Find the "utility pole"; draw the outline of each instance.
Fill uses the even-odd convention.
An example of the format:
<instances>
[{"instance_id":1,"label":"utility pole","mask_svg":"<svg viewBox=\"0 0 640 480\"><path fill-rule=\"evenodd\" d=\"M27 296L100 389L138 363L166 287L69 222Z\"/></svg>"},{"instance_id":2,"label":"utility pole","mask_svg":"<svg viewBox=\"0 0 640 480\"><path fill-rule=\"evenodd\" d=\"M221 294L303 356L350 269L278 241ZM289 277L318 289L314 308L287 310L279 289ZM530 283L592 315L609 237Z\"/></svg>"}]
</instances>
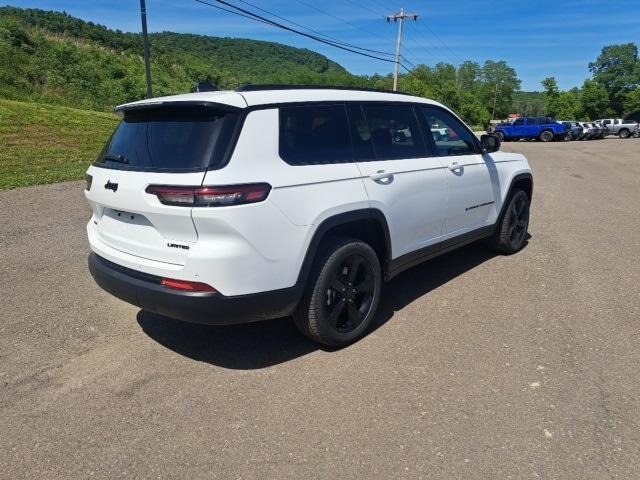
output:
<instances>
[{"instance_id":1,"label":"utility pole","mask_svg":"<svg viewBox=\"0 0 640 480\"><path fill-rule=\"evenodd\" d=\"M418 14L412 13L409 14L405 13L402 7L399 14L390 15L386 17L387 22L398 22L399 25L396 48L395 65L394 75L393 90L397 91L399 71L400 71L400 66L401 50L403 30L403 24L405 19L412 19L416 22L418 18Z\"/></svg>"},{"instance_id":2,"label":"utility pole","mask_svg":"<svg viewBox=\"0 0 640 480\"><path fill-rule=\"evenodd\" d=\"M498 85L499 82L497 81L496 80L494 94L493 111L492 116L492 120L495 120L495 115L497 99Z\"/></svg>"},{"instance_id":3,"label":"utility pole","mask_svg":"<svg viewBox=\"0 0 640 480\"><path fill-rule=\"evenodd\" d=\"M150 98L153 96L152 91L151 67L150 64L150 53L148 36L146 14L146 9L145 0L140 0L141 20L142 24L142 28L144 51L144 56L146 77L147 97Z\"/></svg>"}]
</instances>

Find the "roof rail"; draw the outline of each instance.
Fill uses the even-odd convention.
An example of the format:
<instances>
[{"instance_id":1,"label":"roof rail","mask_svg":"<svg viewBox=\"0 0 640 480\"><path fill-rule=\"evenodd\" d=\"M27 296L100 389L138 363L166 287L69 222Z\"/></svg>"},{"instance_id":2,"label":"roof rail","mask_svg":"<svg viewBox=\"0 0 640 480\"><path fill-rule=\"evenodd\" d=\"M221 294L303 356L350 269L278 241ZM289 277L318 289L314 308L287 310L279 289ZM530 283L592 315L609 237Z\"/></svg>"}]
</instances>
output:
<instances>
[{"instance_id":1,"label":"roof rail","mask_svg":"<svg viewBox=\"0 0 640 480\"><path fill-rule=\"evenodd\" d=\"M362 91L395 94L402 95L412 95L405 92L379 89L362 87L332 86L333 85L305 85L283 84L245 84L236 89L237 92L265 91L272 90L309 90L313 89L332 90Z\"/></svg>"}]
</instances>

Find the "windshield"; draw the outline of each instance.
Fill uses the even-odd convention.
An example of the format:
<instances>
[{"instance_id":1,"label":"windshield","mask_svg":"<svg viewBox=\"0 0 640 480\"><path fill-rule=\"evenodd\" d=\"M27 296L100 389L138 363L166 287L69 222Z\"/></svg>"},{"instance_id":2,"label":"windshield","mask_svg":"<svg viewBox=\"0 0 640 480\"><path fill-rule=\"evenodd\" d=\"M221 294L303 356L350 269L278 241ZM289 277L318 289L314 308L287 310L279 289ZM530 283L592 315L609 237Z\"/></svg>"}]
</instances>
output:
<instances>
[{"instance_id":1,"label":"windshield","mask_svg":"<svg viewBox=\"0 0 640 480\"><path fill-rule=\"evenodd\" d=\"M223 161L238 115L206 106L165 106L124 112L124 118L95 162L100 166L111 168L136 170L187 171L200 170L215 166Z\"/></svg>"}]
</instances>

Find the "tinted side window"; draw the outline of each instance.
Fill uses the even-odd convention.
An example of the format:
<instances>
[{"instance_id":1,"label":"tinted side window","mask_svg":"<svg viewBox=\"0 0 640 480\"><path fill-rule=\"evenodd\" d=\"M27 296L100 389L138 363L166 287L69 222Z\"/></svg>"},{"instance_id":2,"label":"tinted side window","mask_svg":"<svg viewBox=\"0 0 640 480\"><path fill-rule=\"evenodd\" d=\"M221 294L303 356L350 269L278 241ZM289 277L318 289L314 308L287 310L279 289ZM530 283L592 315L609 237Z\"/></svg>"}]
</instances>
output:
<instances>
[{"instance_id":1,"label":"tinted side window","mask_svg":"<svg viewBox=\"0 0 640 480\"><path fill-rule=\"evenodd\" d=\"M354 156L356 160L362 161L375 159L375 156L371 131L362 111L361 106L357 104L348 104L347 109L351 131L351 135L353 143Z\"/></svg>"},{"instance_id":2,"label":"tinted side window","mask_svg":"<svg viewBox=\"0 0 640 480\"><path fill-rule=\"evenodd\" d=\"M281 158L286 162L292 165L308 165L352 162L353 158L352 150L345 108L343 105L306 105L308 106L285 107L280 108L280 122L279 149Z\"/></svg>"},{"instance_id":3,"label":"tinted side window","mask_svg":"<svg viewBox=\"0 0 640 480\"><path fill-rule=\"evenodd\" d=\"M376 158L381 160L411 158L426 156L426 153L415 115L410 105L379 104L362 105L374 147Z\"/></svg>"},{"instance_id":4,"label":"tinted side window","mask_svg":"<svg viewBox=\"0 0 640 480\"><path fill-rule=\"evenodd\" d=\"M523 118L518 118L513 122L513 126L521 126L525 124L525 119Z\"/></svg>"},{"instance_id":5,"label":"tinted side window","mask_svg":"<svg viewBox=\"0 0 640 480\"><path fill-rule=\"evenodd\" d=\"M452 115L446 111L431 107L419 107L422 113L433 137L437 151L437 156L447 156L471 154L477 151L475 137L465 128L463 124Z\"/></svg>"}]
</instances>

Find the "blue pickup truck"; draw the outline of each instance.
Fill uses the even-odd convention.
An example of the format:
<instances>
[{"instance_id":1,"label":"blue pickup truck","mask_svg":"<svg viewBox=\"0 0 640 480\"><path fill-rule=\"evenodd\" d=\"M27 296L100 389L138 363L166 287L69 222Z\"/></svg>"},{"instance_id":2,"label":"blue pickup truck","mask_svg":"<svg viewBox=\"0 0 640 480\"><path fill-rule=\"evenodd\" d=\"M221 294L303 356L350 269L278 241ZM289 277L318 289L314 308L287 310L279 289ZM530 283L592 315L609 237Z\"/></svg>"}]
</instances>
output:
<instances>
[{"instance_id":1,"label":"blue pickup truck","mask_svg":"<svg viewBox=\"0 0 640 480\"><path fill-rule=\"evenodd\" d=\"M557 122L555 119L548 117L526 117L516 119L512 124L500 125L496 127L495 133L501 140L506 141L522 139L537 139L544 142L548 142L557 139L564 139L569 132L567 126Z\"/></svg>"}]
</instances>

